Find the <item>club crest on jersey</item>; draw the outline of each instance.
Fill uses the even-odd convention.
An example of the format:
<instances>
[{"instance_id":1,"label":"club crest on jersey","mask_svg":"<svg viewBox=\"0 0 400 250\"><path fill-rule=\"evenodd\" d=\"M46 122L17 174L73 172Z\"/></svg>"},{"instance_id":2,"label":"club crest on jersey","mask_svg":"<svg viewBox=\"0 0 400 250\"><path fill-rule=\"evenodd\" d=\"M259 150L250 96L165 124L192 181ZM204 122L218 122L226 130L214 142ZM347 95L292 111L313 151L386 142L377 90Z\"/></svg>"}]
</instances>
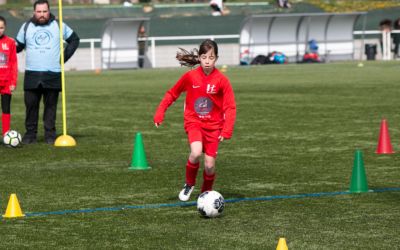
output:
<instances>
[{"instance_id":1,"label":"club crest on jersey","mask_svg":"<svg viewBox=\"0 0 400 250\"><path fill-rule=\"evenodd\" d=\"M217 92L217 90L216 85L212 84L207 84L207 86L206 93L209 94L216 94Z\"/></svg>"},{"instance_id":2,"label":"club crest on jersey","mask_svg":"<svg viewBox=\"0 0 400 250\"><path fill-rule=\"evenodd\" d=\"M195 111L200 117L204 117L208 115L211 111L213 107L213 103L210 98L204 97L199 97L195 102L194 107Z\"/></svg>"},{"instance_id":3,"label":"club crest on jersey","mask_svg":"<svg viewBox=\"0 0 400 250\"><path fill-rule=\"evenodd\" d=\"M0 53L0 66L3 66L7 64L7 55L1 52Z\"/></svg>"},{"instance_id":4,"label":"club crest on jersey","mask_svg":"<svg viewBox=\"0 0 400 250\"><path fill-rule=\"evenodd\" d=\"M52 35L48 31L43 29L44 30L39 30L39 31L35 33L34 38L36 45L41 46L42 46L46 45L50 43L50 39Z\"/></svg>"}]
</instances>

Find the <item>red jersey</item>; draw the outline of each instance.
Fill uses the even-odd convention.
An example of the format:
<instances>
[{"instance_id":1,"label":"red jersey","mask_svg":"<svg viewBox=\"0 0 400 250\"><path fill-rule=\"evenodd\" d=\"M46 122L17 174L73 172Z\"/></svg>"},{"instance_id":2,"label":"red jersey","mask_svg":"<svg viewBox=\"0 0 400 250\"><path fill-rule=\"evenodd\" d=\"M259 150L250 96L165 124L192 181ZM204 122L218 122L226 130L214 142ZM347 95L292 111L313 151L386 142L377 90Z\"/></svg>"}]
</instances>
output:
<instances>
[{"instance_id":1,"label":"red jersey","mask_svg":"<svg viewBox=\"0 0 400 250\"><path fill-rule=\"evenodd\" d=\"M221 136L228 139L232 136L236 115L236 105L233 90L229 81L216 67L209 75L205 75L201 66L184 74L170 90L169 89L158 107L154 116L154 123L162 123L165 113L169 106L179 97L182 92L186 92L185 108L184 113L184 126L186 131L192 125L200 125L202 128L212 130L221 129Z\"/></svg>"},{"instance_id":2,"label":"red jersey","mask_svg":"<svg viewBox=\"0 0 400 250\"><path fill-rule=\"evenodd\" d=\"M18 70L16 47L15 41L11 38L5 35L0 38L0 87L7 87L11 85L16 86L17 82Z\"/></svg>"}]
</instances>

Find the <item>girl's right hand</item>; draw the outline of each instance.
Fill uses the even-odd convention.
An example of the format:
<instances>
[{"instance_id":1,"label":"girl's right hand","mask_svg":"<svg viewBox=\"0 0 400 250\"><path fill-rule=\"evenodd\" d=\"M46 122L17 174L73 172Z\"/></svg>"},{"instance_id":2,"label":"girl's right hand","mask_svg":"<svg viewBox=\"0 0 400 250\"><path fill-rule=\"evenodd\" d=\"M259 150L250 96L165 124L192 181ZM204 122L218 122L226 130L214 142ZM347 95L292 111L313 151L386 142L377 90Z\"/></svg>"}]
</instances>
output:
<instances>
[{"instance_id":1,"label":"girl's right hand","mask_svg":"<svg viewBox=\"0 0 400 250\"><path fill-rule=\"evenodd\" d=\"M153 118L153 122L156 127L158 128L162 123L164 119L164 113L160 112L156 112L156 113Z\"/></svg>"}]
</instances>

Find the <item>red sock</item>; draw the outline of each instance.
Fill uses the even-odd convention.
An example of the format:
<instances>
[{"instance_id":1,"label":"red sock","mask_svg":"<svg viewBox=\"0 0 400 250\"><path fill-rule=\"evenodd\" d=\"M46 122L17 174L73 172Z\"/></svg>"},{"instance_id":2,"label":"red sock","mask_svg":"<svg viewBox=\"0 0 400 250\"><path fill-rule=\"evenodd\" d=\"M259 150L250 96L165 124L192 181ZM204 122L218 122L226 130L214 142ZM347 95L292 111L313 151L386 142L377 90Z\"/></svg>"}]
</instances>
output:
<instances>
[{"instance_id":1,"label":"red sock","mask_svg":"<svg viewBox=\"0 0 400 250\"><path fill-rule=\"evenodd\" d=\"M10 125L11 115L9 114L2 113L2 135L3 135L8 131L10 130Z\"/></svg>"},{"instance_id":2,"label":"red sock","mask_svg":"<svg viewBox=\"0 0 400 250\"><path fill-rule=\"evenodd\" d=\"M193 186L195 185L196 181L196 179L199 167L199 162L195 163L191 163L188 159L186 166L186 184Z\"/></svg>"},{"instance_id":3,"label":"red sock","mask_svg":"<svg viewBox=\"0 0 400 250\"><path fill-rule=\"evenodd\" d=\"M213 185L216 175L215 173L211 175L207 175L205 170L203 173L203 184L201 189L201 193L205 192L206 191L211 191L213 186Z\"/></svg>"}]
</instances>

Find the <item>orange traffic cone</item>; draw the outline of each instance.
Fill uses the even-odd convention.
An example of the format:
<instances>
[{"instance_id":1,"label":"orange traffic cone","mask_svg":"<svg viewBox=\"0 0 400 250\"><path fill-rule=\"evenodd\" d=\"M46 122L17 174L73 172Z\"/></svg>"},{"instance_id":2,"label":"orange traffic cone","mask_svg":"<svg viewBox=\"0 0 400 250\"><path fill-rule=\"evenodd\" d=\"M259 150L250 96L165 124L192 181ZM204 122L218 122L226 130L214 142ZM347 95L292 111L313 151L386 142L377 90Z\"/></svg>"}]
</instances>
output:
<instances>
[{"instance_id":1,"label":"orange traffic cone","mask_svg":"<svg viewBox=\"0 0 400 250\"><path fill-rule=\"evenodd\" d=\"M11 194L7 207L5 214L4 213L3 218L12 218L23 217L25 216L22 212L18 199L16 195L17 194Z\"/></svg>"},{"instance_id":2,"label":"orange traffic cone","mask_svg":"<svg viewBox=\"0 0 400 250\"><path fill-rule=\"evenodd\" d=\"M376 153L379 154L390 154L394 153L390 140L390 139L387 122L384 118L381 123L380 130L379 139L377 148Z\"/></svg>"}]
</instances>

